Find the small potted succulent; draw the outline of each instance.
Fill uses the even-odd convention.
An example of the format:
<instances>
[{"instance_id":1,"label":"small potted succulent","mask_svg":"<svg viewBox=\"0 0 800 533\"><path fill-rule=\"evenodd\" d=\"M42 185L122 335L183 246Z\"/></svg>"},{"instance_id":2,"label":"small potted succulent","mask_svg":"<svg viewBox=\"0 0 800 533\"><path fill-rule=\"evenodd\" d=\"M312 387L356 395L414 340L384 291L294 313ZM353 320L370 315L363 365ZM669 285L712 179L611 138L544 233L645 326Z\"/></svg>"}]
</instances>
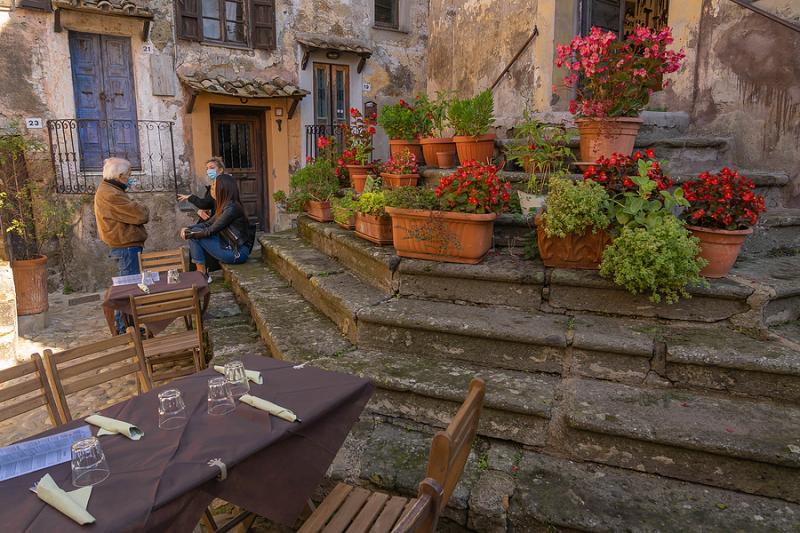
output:
<instances>
[{"instance_id":1,"label":"small potted succulent","mask_svg":"<svg viewBox=\"0 0 800 533\"><path fill-rule=\"evenodd\" d=\"M384 187L388 189L392 189L403 186L416 186L419 178L419 169L416 156L406 149L403 153L391 157L383 166L380 174Z\"/></svg>"},{"instance_id":2,"label":"small potted succulent","mask_svg":"<svg viewBox=\"0 0 800 533\"><path fill-rule=\"evenodd\" d=\"M371 155L374 149L372 139L376 132L375 125L375 114L365 118L356 107L349 109L352 121L350 125L343 125L343 133L345 146L340 159L336 162L341 166L346 167L350 177L351 185L357 193L362 191L367 176L372 169L370 162Z\"/></svg>"},{"instance_id":3,"label":"small potted succulent","mask_svg":"<svg viewBox=\"0 0 800 533\"><path fill-rule=\"evenodd\" d=\"M749 179L726 167L717 174L704 172L695 179L685 182L682 186L683 193L689 205L683 214L689 229L700 241L700 257L708 261L708 265L700 272L704 277L719 278L726 276L737 259L744 241L753 231L752 227L756 224L761 213L765 212L765 199L754 192L755 184Z\"/></svg>"},{"instance_id":4,"label":"small potted succulent","mask_svg":"<svg viewBox=\"0 0 800 533\"><path fill-rule=\"evenodd\" d=\"M428 167L450 168L454 166L456 147L452 137L445 137L444 132L447 121L447 113L450 103L449 93L439 91L435 100L431 100L426 95L419 98L417 105L422 111L431 127L428 131L424 132L420 139L425 162Z\"/></svg>"},{"instance_id":5,"label":"small potted succulent","mask_svg":"<svg viewBox=\"0 0 800 533\"><path fill-rule=\"evenodd\" d=\"M594 161L601 156L609 157L614 153L631 154L642 120L639 115L648 103L650 94L668 85L663 76L678 70L685 55L683 51L667 50L673 40L670 29L654 30L639 25L625 40L619 40L615 32L606 32L594 26L587 36L577 36L567 45L558 45L556 65L569 71L563 82L569 91L574 91L575 98L570 101L569 111L575 115L580 134L580 157L582 162Z\"/></svg>"},{"instance_id":6,"label":"small potted succulent","mask_svg":"<svg viewBox=\"0 0 800 533\"><path fill-rule=\"evenodd\" d=\"M347 189L343 191L341 196L333 198L331 202L333 217L335 222L344 229L351 230L355 230L355 215L357 208L357 201L354 197L354 193L352 189Z\"/></svg>"},{"instance_id":7,"label":"small potted succulent","mask_svg":"<svg viewBox=\"0 0 800 533\"><path fill-rule=\"evenodd\" d=\"M496 137L494 133L488 133L494 122L494 105L492 91L487 89L472 98L452 100L448 108L447 117L455 133L454 139L459 160L463 164L469 161L476 161L483 164L490 163L494 155L494 142Z\"/></svg>"},{"instance_id":8,"label":"small potted succulent","mask_svg":"<svg viewBox=\"0 0 800 533\"><path fill-rule=\"evenodd\" d=\"M387 215L385 210L386 204L384 193L381 191L365 192L358 197L355 218L355 231L358 236L379 245L386 245L392 243L392 219Z\"/></svg>"},{"instance_id":9,"label":"small potted succulent","mask_svg":"<svg viewBox=\"0 0 800 533\"><path fill-rule=\"evenodd\" d=\"M456 263L477 264L482 260L491 248L494 222L498 214L508 209L511 196L511 185L497 176L497 167L470 161L442 180L432 196L428 191L403 188L388 192L388 206L385 211L391 215L395 249L398 256Z\"/></svg>"},{"instance_id":10,"label":"small potted succulent","mask_svg":"<svg viewBox=\"0 0 800 533\"><path fill-rule=\"evenodd\" d=\"M421 163L424 159L419 139L420 135L426 135L431 129L431 123L421 106L412 106L402 99L397 104L385 106L378 117L378 123L385 131L389 139L390 155L393 156L407 150L414 154Z\"/></svg>"},{"instance_id":11,"label":"small potted succulent","mask_svg":"<svg viewBox=\"0 0 800 533\"><path fill-rule=\"evenodd\" d=\"M331 201L339 189L339 181L336 175L334 166L331 160L326 158L311 159L304 167L296 171L290 178L290 191L288 195L281 191L277 191L272 197L279 203L285 202L289 213L305 211L312 219L322 222L328 222L333 220Z\"/></svg>"}]
</instances>

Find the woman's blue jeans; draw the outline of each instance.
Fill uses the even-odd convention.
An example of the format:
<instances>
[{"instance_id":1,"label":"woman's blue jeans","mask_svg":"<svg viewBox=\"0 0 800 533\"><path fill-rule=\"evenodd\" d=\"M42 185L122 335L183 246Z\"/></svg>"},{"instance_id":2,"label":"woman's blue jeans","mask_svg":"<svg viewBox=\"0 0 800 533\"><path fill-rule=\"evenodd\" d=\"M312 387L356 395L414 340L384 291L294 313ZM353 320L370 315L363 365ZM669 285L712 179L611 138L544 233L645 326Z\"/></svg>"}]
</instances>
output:
<instances>
[{"instance_id":1,"label":"woman's blue jeans","mask_svg":"<svg viewBox=\"0 0 800 533\"><path fill-rule=\"evenodd\" d=\"M189 240L191 261L196 264L205 265L207 256L211 256L217 259L220 263L233 264L239 264L245 262L248 258L250 252L250 248L240 248L236 253L232 247L217 234L206 238Z\"/></svg>"}]
</instances>

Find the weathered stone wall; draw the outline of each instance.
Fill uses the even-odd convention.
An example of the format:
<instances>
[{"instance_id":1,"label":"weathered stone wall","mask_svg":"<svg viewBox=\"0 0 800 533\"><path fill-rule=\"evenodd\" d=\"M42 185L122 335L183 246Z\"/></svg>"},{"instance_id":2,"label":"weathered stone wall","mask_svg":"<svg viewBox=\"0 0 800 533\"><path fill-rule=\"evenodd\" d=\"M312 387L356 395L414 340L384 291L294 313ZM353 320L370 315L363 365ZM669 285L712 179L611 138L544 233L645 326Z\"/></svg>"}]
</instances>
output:
<instances>
[{"instance_id":1,"label":"weathered stone wall","mask_svg":"<svg viewBox=\"0 0 800 533\"><path fill-rule=\"evenodd\" d=\"M9 262L0 258L0 369L16 360L17 331L16 299L15 295L13 277Z\"/></svg>"}]
</instances>

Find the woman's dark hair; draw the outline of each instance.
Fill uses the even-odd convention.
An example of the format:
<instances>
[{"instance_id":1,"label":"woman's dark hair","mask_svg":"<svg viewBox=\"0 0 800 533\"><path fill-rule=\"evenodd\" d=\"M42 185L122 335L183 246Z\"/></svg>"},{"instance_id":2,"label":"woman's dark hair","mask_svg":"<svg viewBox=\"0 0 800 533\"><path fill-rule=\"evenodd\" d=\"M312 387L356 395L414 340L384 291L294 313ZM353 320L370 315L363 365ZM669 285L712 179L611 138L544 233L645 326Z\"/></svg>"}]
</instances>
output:
<instances>
[{"instance_id":1,"label":"woman's dark hair","mask_svg":"<svg viewBox=\"0 0 800 533\"><path fill-rule=\"evenodd\" d=\"M237 204L241 210L243 218L247 221L247 217L243 205L240 200L239 190L235 178L227 174L222 174L215 179L214 184L216 197L215 213L221 213L228 204Z\"/></svg>"}]
</instances>

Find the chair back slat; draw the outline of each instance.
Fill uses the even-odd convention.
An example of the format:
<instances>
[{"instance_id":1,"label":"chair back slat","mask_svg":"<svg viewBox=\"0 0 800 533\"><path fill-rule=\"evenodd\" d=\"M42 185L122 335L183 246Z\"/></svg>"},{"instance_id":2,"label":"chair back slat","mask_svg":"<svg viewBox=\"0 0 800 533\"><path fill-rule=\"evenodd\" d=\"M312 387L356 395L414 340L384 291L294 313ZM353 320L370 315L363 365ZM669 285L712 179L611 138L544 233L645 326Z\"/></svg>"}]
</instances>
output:
<instances>
[{"instance_id":1,"label":"chair back slat","mask_svg":"<svg viewBox=\"0 0 800 533\"><path fill-rule=\"evenodd\" d=\"M440 512L446 506L461 476L472 446L477 430L485 394L485 383L482 379L476 378L471 381L466 399L463 403L445 431L437 432L432 443L426 477L436 480L443 489L443 497L440 503Z\"/></svg>"},{"instance_id":2,"label":"chair back slat","mask_svg":"<svg viewBox=\"0 0 800 533\"><path fill-rule=\"evenodd\" d=\"M137 328L129 328L126 332L111 339L107 339L58 353L45 349L44 359L51 376L57 396L56 402L63 421L71 421L72 417L67 400L67 395L129 375L135 375L139 391L150 391L151 383L146 370L143 351ZM80 357L87 359L70 364Z\"/></svg>"},{"instance_id":3,"label":"chair back slat","mask_svg":"<svg viewBox=\"0 0 800 533\"><path fill-rule=\"evenodd\" d=\"M191 288L164 292L153 295L130 296L130 304L135 326L140 327L149 323L167 320L173 320L180 317L187 317L200 316L200 308L198 292L195 286Z\"/></svg>"},{"instance_id":4,"label":"chair back slat","mask_svg":"<svg viewBox=\"0 0 800 533\"><path fill-rule=\"evenodd\" d=\"M444 494L444 489L435 479L427 478L419 484L418 497L412 503L392 529L390 533L435 533Z\"/></svg>"},{"instance_id":5,"label":"chair back slat","mask_svg":"<svg viewBox=\"0 0 800 533\"><path fill-rule=\"evenodd\" d=\"M0 371L0 405L0 421L4 421L42 406L46 406L50 420L55 427L64 422L58 411L55 397L46 373L45 367L39 354L34 353L31 357L31 361Z\"/></svg>"},{"instance_id":6,"label":"chair back slat","mask_svg":"<svg viewBox=\"0 0 800 533\"><path fill-rule=\"evenodd\" d=\"M176 269L182 272L187 272L189 267L184 248L178 248L178 249L139 253L139 263L140 271L149 270L161 272L165 272L172 269Z\"/></svg>"}]
</instances>

